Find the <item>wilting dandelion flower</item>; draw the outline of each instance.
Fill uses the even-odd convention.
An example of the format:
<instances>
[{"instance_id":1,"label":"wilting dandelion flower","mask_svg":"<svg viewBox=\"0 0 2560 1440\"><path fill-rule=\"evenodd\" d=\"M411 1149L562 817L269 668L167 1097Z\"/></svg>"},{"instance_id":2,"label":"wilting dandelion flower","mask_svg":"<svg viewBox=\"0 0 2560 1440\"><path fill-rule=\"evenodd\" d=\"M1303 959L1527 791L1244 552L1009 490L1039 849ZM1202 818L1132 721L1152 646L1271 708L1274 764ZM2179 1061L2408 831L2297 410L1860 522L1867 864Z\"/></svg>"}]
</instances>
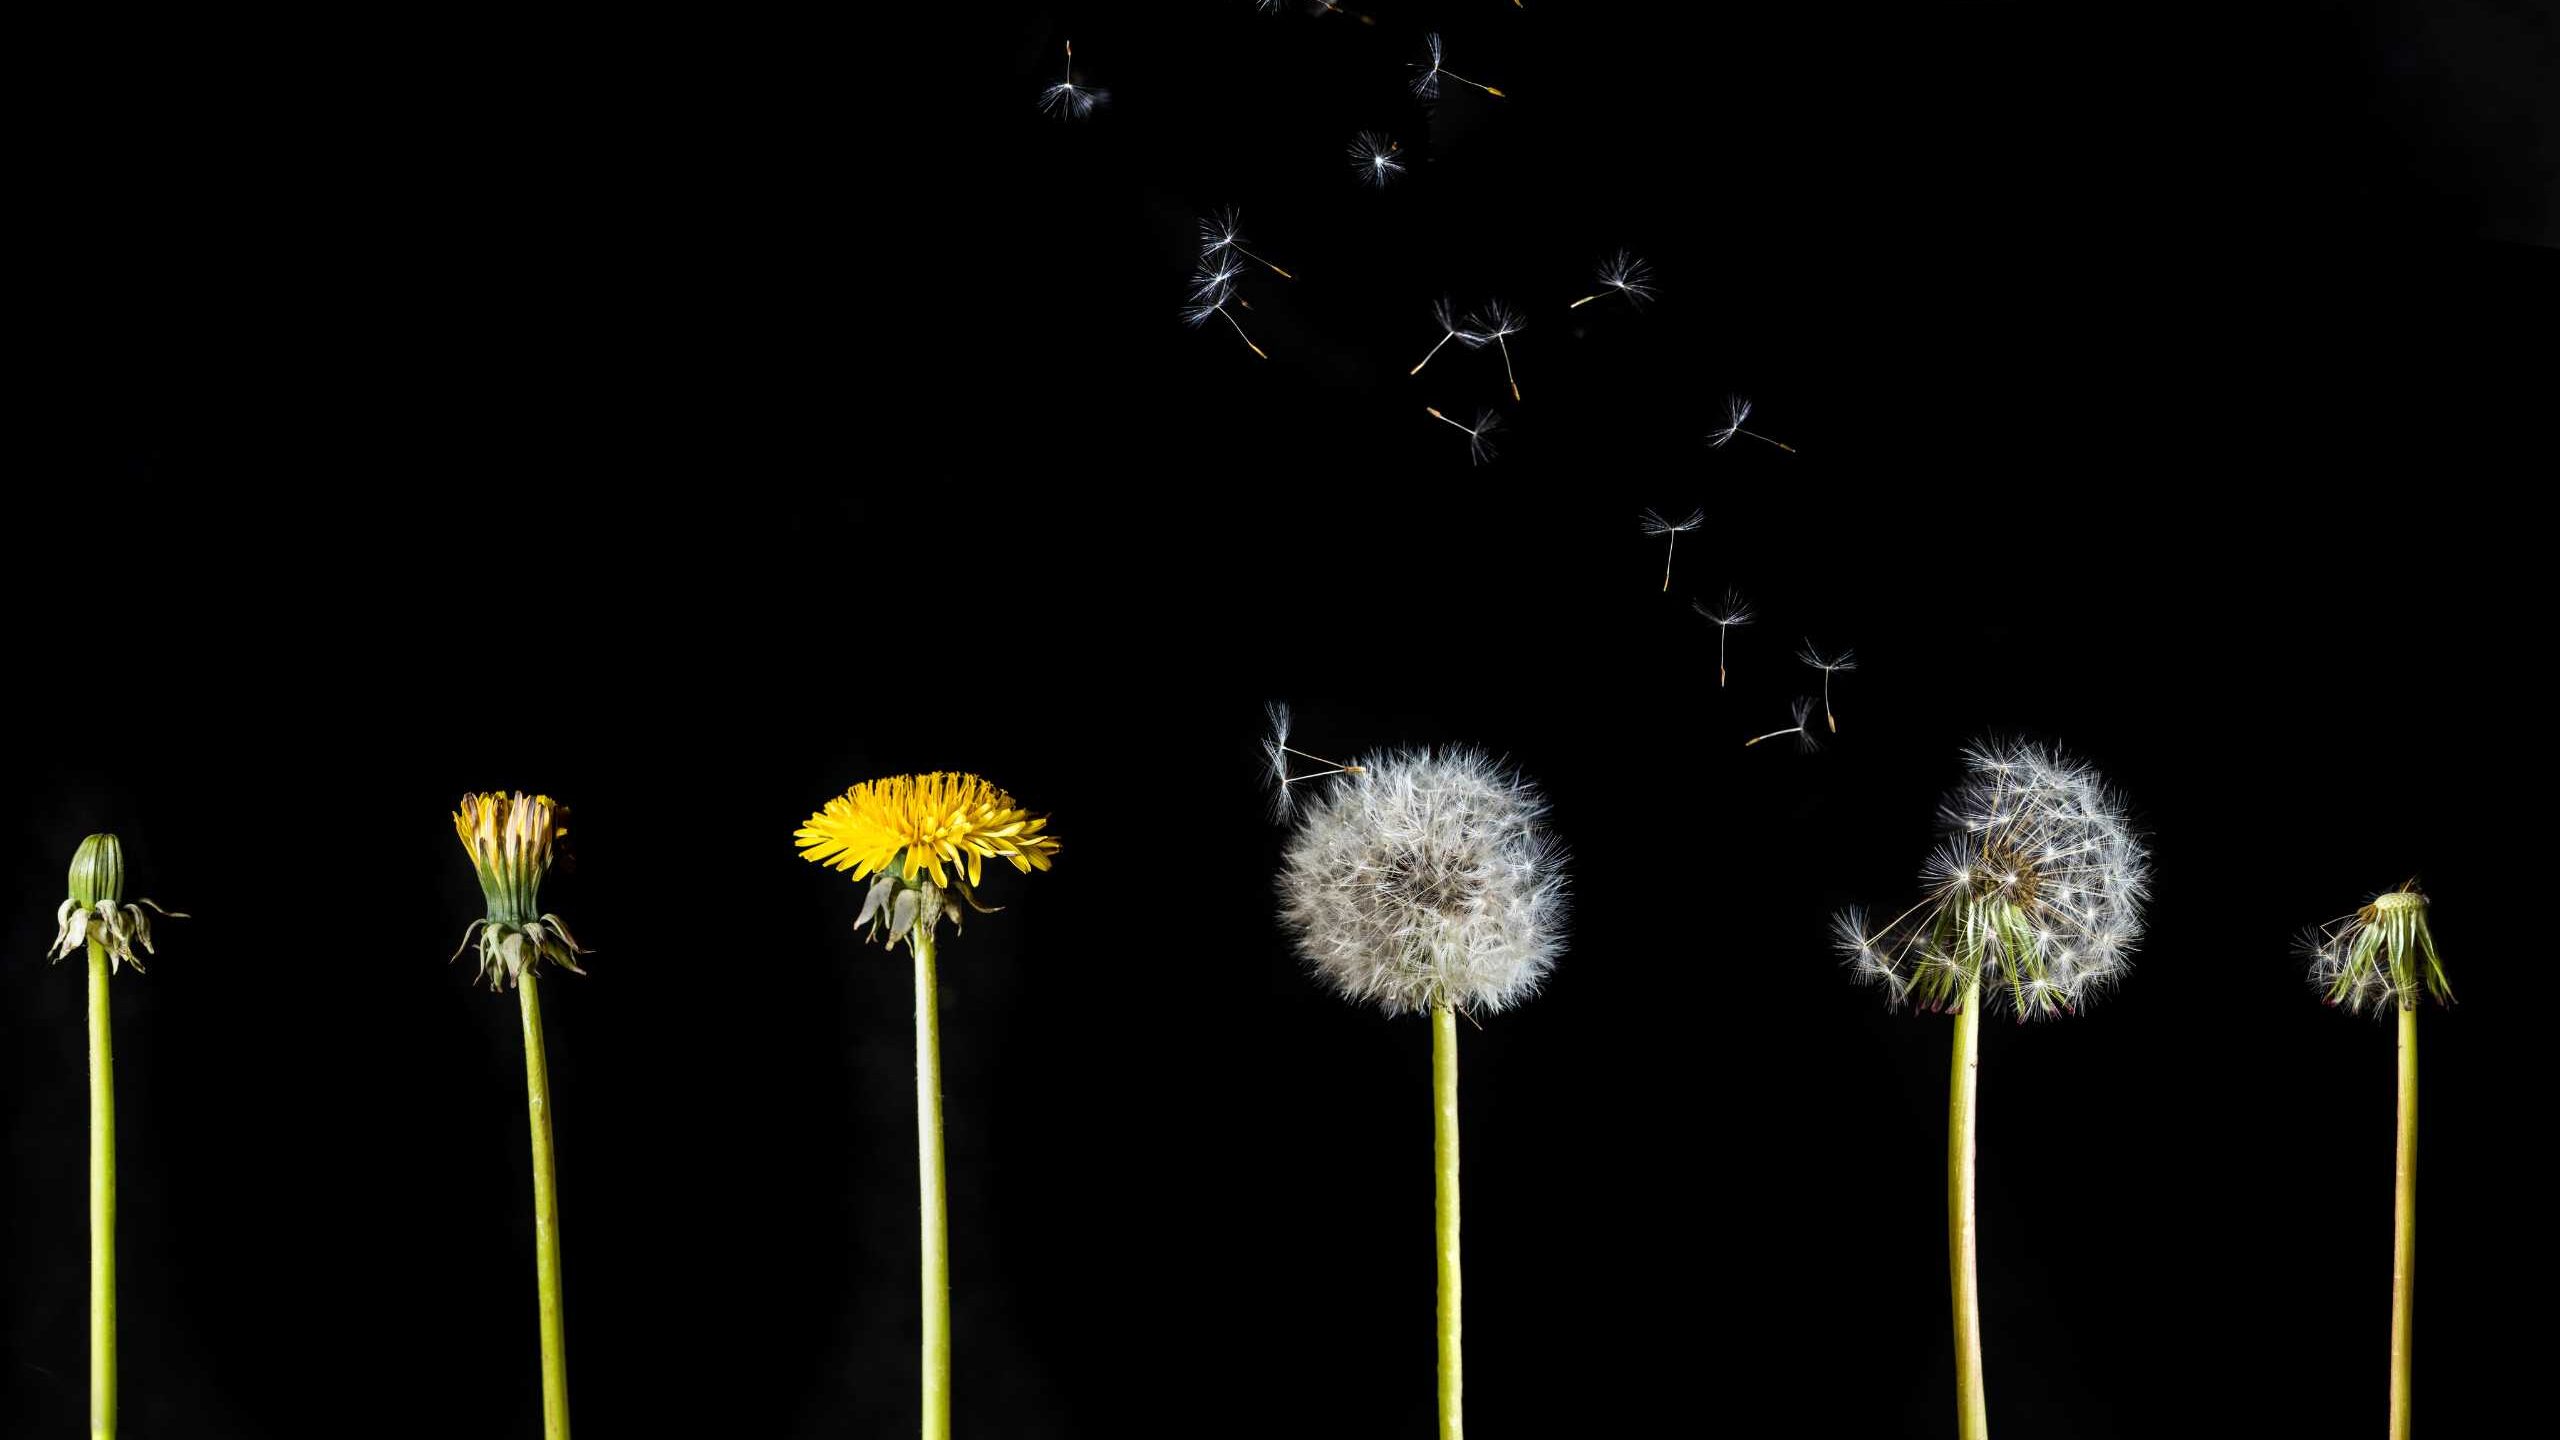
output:
<instances>
[{"instance_id":1,"label":"wilting dandelion flower","mask_svg":"<svg viewBox=\"0 0 2560 1440\"><path fill-rule=\"evenodd\" d=\"M1045 88L1040 95L1039 106L1043 111L1067 120L1084 119L1109 100L1108 90L1075 83L1073 70L1072 41L1065 44L1066 61L1061 81Z\"/></svg>"},{"instance_id":2,"label":"wilting dandelion flower","mask_svg":"<svg viewBox=\"0 0 2560 1440\"><path fill-rule=\"evenodd\" d=\"M1295 279L1294 275L1286 269L1246 248L1239 226L1240 211L1235 206L1228 206L1212 217L1205 218L1200 222L1203 261L1214 264L1228 251L1266 267L1285 279Z\"/></svg>"},{"instance_id":3,"label":"wilting dandelion flower","mask_svg":"<svg viewBox=\"0 0 2560 1440\"><path fill-rule=\"evenodd\" d=\"M1454 339L1473 347L1480 347L1484 340L1463 329L1458 322L1452 301L1444 298L1434 302L1432 308L1434 320L1444 328L1444 335L1418 363L1409 371L1409 375L1417 375L1447 342Z\"/></svg>"},{"instance_id":4,"label":"wilting dandelion flower","mask_svg":"<svg viewBox=\"0 0 2560 1440\"><path fill-rule=\"evenodd\" d=\"M1676 534L1699 528L1705 519L1703 508L1694 510L1688 517L1678 521L1669 520L1653 509L1648 508L1640 513L1640 527L1645 536L1667 536L1666 565L1662 589L1666 594L1671 580L1672 558L1676 550Z\"/></svg>"},{"instance_id":5,"label":"wilting dandelion flower","mask_svg":"<svg viewBox=\"0 0 2560 1440\"><path fill-rule=\"evenodd\" d=\"M1180 311L1185 323L1195 328L1202 327L1211 316L1224 317L1250 350L1260 358L1268 358L1267 352L1254 342L1227 307L1230 301L1235 300L1234 283L1241 271L1231 260L1213 265L1205 265L1195 273L1190 301Z\"/></svg>"},{"instance_id":6,"label":"wilting dandelion flower","mask_svg":"<svg viewBox=\"0 0 2560 1440\"><path fill-rule=\"evenodd\" d=\"M1809 725L1809 719L1814 702L1808 697L1800 697L1790 702L1790 711L1795 724L1752 737L1744 742L1745 749L1765 741L1791 734L1797 736L1799 749L1808 755L1819 750L1819 744Z\"/></svg>"},{"instance_id":7,"label":"wilting dandelion flower","mask_svg":"<svg viewBox=\"0 0 2560 1440\"><path fill-rule=\"evenodd\" d=\"M1436 408L1426 406L1427 413L1442 422L1467 433L1470 438L1471 463L1480 465L1494 458L1496 451L1490 437L1499 424L1499 415L1490 408L1479 408L1473 426L1458 422Z\"/></svg>"},{"instance_id":8,"label":"wilting dandelion flower","mask_svg":"<svg viewBox=\"0 0 2560 1440\"><path fill-rule=\"evenodd\" d=\"M1720 605L1711 608L1702 600L1693 600L1693 609L1717 625L1719 630L1719 687L1726 684L1726 645L1730 629L1751 624L1755 617L1753 609L1735 589L1729 588L1723 594Z\"/></svg>"},{"instance_id":9,"label":"wilting dandelion flower","mask_svg":"<svg viewBox=\"0 0 2560 1440\"><path fill-rule=\"evenodd\" d=\"M1349 147L1350 160L1357 176L1364 183L1382 189L1393 175L1402 173L1403 163L1400 157L1400 143L1381 132L1361 131Z\"/></svg>"},{"instance_id":10,"label":"wilting dandelion flower","mask_svg":"<svg viewBox=\"0 0 2560 1440\"><path fill-rule=\"evenodd\" d=\"M1272 807L1275 820L1285 821L1294 814L1296 798L1306 792L1292 790L1291 786L1304 785L1332 775L1354 775L1366 772L1363 766L1336 761L1288 746L1292 716L1287 706L1279 701L1266 704L1269 732L1262 744L1270 771ZM1314 761L1329 768L1296 775L1292 774L1291 757Z\"/></svg>"},{"instance_id":11,"label":"wilting dandelion flower","mask_svg":"<svg viewBox=\"0 0 2560 1440\"><path fill-rule=\"evenodd\" d=\"M1443 67L1443 43L1439 32L1430 32L1425 37L1428 64L1413 67L1423 72L1412 83L1413 92L1424 101L1435 101L1440 97L1439 82L1444 78L1478 89L1496 98L1505 98L1503 90L1465 78Z\"/></svg>"},{"instance_id":12,"label":"wilting dandelion flower","mask_svg":"<svg viewBox=\"0 0 2560 1440\"><path fill-rule=\"evenodd\" d=\"M1634 306L1654 297L1651 267L1645 262L1622 248L1598 267L1597 279L1601 289L1574 302L1569 308L1578 308L1613 293L1622 295Z\"/></svg>"},{"instance_id":13,"label":"wilting dandelion flower","mask_svg":"<svg viewBox=\"0 0 2560 1440\"><path fill-rule=\"evenodd\" d=\"M1845 650L1834 656L1827 656L1808 640L1797 656L1801 662L1823 673L1822 701L1828 728L1833 733L1837 732L1836 716L1832 713L1830 688L1832 674L1856 669L1854 651Z\"/></svg>"},{"instance_id":14,"label":"wilting dandelion flower","mask_svg":"<svg viewBox=\"0 0 2560 1440\"><path fill-rule=\"evenodd\" d=\"M2430 902L2413 881L2383 894L2353 914L2314 930L2304 941L2312 981L2329 1002L2358 1012L2369 1006L2394 1010L2397 1017L2398 1116L2395 1168L2395 1217L2390 1395L2392 1440L2406 1440L2411 1432L2413 1401L2411 1364L2414 1316L2415 1171L2417 1136L2417 1017L2422 996L2447 1004L2453 999L2429 924Z\"/></svg>"},{"instance_id":15,"label":"wilting dandelion flower","mask_svg":"<svg viewBox=\"0 0 2560 1440\"><path fill-rule=\"evenodd\" d=\"M975 894L988 860L1000 860L1022 873L1050 870L1059 839L1047 832L1048 817L1025 810L1010 794L973 773L935 772L865 781L826 801L793 835L801 857L868 883L855 927L892 949L903 943L910 952L914 976L921 1258L921 1433L925 1440L949 1440L951 1396L948 1236L935 958L937 931L946 920L959 931L963 904L985 913Z\"/></svg>"},{"instance_id":16,"label":"wilting dandelion flower","mask_svg":"<svg viewBox=\"0 0 2560 1440\"><path fill-rule=\"evenodd\" d=\"M1438 1389L1442 1436L1462 1434L1463 1394L1456 1015L1492 1015L1535 994L1563 947L1566 902L1564 855L1545 827L1545 804L1530 784L1478 752L1422 750L1365 757L1360 772L1337 777L1310 802L1287 846L1279 881L1281 916L1302 957L1325 986L1355 1003L1374 1004L1391 1016L1423 1012L1432 1018L1435 1110L1435 1204L1439 1289Z\"/></svg>"},{"instance_id":17,"label":"wilting dandelion flower","mask_svg":"<svg viewBox=\"0 0 2560 1440\"><path fill-rule=\"evenodd\" d=\"M2088 765L2049 747L1988 741L1965 752L1969 776L1940 809L1946 839L1924 867L1926 892L1921 902L1879 926L1855 909L1837 917L1834 936L1859 978L1881 985L1889 1001L1957 1012L1949 1111L1950 1226L1960 1438L1987 1436L1976 1256L1975 1167L1980 1018L1987 1002L2001 997L2022 1019L2074 1011L2123 975L2141 928L2141 906L2148 887L2149 862L2119 799Z\"/></svg>"},{"instance_id":18,"label":"wilting dandelion flower","mask_svg":"<svg viewBox=\"0 0 2560 1440\"><path fill-rule=\"evenodd\" d=\"M1728 397L1727 423L1709 435L1708 442L1711 448L1720 448L1737 434L1762 441L1788 453L1796 453L1795 448L1743 427L1752 410L1752 402L1738 395Z\"/></svg>"},{"instance_id":19,"label":"wilting dandelion flower","mask_svg":"<svg viewBox=\"0 0 2560 1440\"><path fill-rule=\"evenodd\" d=\"M1507 346L1507 337L1525 328L1525 318L1503 301L1497 299L1489 302L1484 309L1470 318L1468 329L1477 336L1477 345L1490 342L1500 347L1504 360L1507 377L1516 403L1521 397Z\"/></svg>"},{"instance_id":20,"label":"wilting dandelion flower","mask_svg":"<svg viewBox=\"0 0 2560 1440\"><path fill-rule=\"evenodd\" d=\"M524 1048L533 1173L538 1304L546 1440L568 1440L569 1422L552 1110L537 973L544 962L581 974L575 960L583 951L557 916L541 908L540 887L561 852L567 808L539 794L491 792L465 795L451 818L484 894L485 913L464 931L463 949L479 936L479 974L496 990L512 985L518 990Z\"/></svg>"},{"instance_id":21,"label":"wilting dandelion flower","mask_svg":"<svg viewBox=\"0 0 2560 1440\"><path fill-rule=\"evenodd\" d=\"M117 1431L118 1361L116 1303L116 1168L114 1056L109 980L124 964L143 970L133 946L152 953L150 912L169 918L189 918L142 898L126 900L124 858L119 837L105 833L89 835L77 846L68 873L68 896L57 911L57 935L48 955L56 961L85 949L87 962L87 1029L89 1096L90 1435L111 1440Z\"/></svg>"}]
</instances>

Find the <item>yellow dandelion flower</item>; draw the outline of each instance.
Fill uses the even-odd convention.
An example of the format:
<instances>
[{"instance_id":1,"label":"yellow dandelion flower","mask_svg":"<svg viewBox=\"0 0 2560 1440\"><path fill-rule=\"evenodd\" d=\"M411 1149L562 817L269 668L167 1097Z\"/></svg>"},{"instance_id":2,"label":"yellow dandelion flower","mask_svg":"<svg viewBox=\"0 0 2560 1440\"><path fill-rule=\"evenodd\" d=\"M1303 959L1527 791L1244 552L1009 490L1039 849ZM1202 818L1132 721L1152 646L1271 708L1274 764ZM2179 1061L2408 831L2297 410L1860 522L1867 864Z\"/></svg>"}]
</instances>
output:
<instances>
[{"instance_id":1,"label":"yellow dandelion flower","mask_svg":"<svg viewBox=\"0 0 2560 1440\"><path fill-rule=\"evenodd\" d=\"M479 973L497 990L524 976L544 960L581 974L575 957L585 952L558 917L540 909L539 888L556 858L568 808L540 794L491 792L464 795L452 817L455 829L470 858L487 902L487 915L467 929L456 958L479 937Z\"/></svg>"},{"instance_id":2,"label":"yellow dandelion flower","mask_svg":"<svg viewBox=\"0 0 2560 1440\"><path fill-rule=\"evenodd\" d=\"M961 890L980 883L984 859L1001 858L1023 872L1048 869L1059 841L1044 832L1048 818L1026 811L1006 792L978 776L962 772L935 772L865 782L828 801L794 834L803 858L849 872L858 881L897 865L900 879L910 882L925 873L937 887L952 887L951 869L964 872Z\"/></svg>"}]
</instances>

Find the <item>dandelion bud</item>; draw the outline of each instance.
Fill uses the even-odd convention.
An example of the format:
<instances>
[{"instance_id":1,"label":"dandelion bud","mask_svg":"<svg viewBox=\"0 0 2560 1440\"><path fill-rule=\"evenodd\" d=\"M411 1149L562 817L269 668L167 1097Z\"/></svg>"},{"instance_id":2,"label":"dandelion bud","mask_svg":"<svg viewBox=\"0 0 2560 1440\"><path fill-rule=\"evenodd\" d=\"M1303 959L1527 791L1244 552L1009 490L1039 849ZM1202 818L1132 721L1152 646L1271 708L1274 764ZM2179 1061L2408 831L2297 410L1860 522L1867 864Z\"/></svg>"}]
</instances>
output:
<instances>
[{"instance_id":1,"label":"dandelion bud","mask_svg":"<svg viewBox=\"0 0 2560 1440\"><path fill-rule=\"evenodd\" d=\"M147 898L124 903L125 871L120 841L114 834L90 834L76 849L68 875L69 896L57 910L57 936L48 958L58 961L92 941L101 946L115 969L129 963L139 972L142 968L134 947L153 954L149 911L171 918L187 918L183 913L169 912Z\"/></svg>"}]
</instances>

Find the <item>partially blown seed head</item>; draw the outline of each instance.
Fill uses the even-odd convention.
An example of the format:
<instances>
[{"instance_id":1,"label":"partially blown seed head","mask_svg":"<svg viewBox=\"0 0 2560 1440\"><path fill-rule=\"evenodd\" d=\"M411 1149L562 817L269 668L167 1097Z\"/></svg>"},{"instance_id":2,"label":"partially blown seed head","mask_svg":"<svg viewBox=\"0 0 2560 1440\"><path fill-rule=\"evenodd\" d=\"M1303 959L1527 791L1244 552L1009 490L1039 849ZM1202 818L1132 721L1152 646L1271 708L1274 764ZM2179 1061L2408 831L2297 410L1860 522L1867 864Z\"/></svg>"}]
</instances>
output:
<instances>
[{"instance_id":1,"label":"partially blown seed head","mask_svg":"<svg viewBox=\"0 0 2560 1440\"><path fill-rule=\"evenodd\" d=\"M1359 772L1334 778L1310 803L1288 846L1279 879L1282 919L1317 977L1348 1000L1377 1004L1391 1015L1443 1007L1494 1013L1533 995L1563 948L1566 896L1563 850L1544 827L1546 803L1523 778L1479 752L1418 750L1365 757Z\"/></svg>"},{"instance_id":2,"label":"partially blown seed head","mask_svg":"<svg viewBox=\"0 0 2560 1440\"><path fill-rule=\"evenodd\" d=\"M2344 1004L2350 1011L2415 1009L2422 994L2448 1004L2454 999L2441 965L2428 921L2430 902L2412 880L2397 890L2384 893L2358 911L2305 934L2300 947L2309 964L2311 981L2331 1004Z\"/></svg>"},{"instance_id":3,"label":"partially blown seed head","mask_svg":"<svg viewBox=\"0 0 2560 1440\"><path fill-rule=\"evenodd\" d=\"M1959 1003L1977 981L1986 1001L2005 1001L2022 1018L2070 1012L2123 975L2140 932L2149 876L2148 854L2125 816L2123 802L2088 765L2049 747L1994 740L1967 750L1968 779L1940 808L1946 838L1924 867L1925 897L1918 905L1878 927L1859 909L1844 910L1834 921L1835 940L1859 977L1883 987L1891 1004L1908 999L1935 1010Z\"/></svg>"}]
</instances>

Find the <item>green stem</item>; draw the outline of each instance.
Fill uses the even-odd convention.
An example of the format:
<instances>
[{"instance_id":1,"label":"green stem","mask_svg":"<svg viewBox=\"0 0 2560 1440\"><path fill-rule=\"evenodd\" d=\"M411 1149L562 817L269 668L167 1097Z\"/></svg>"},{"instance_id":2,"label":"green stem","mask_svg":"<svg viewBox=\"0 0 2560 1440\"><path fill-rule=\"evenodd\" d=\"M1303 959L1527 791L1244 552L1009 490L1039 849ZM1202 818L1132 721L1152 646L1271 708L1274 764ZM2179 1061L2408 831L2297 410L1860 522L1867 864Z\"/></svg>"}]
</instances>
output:
<instances>
[{"instance_id":1,"label":"green stem","mask_svg":"<svg viewBox=\"0 0 2560 1440\"><path fill-rule=\"evenodd\" d=\"M2397 1049L2398 1087L2398 1121L2395 1170L2395 1229L2391 1347L2391 1440L2409 1440L2412 1422L2412 1353L2414 1310L2414 1261L2418 1103L2416 1007L2414 1001L2405 1002L2400 1010Z\"/></svg>"},{"instance_id":2,"label":"green stem","mask_svg":"<svg viewBox=\"0 0 2560 1440\"><path fill-rule=\"evenodd\" d=\"M108 957L102 944L94 938L88 942L88 1072L91 1114L89 1165L90 1277L90 1432L94 1440L113 1440L117 1423L116 1285L115 1238L116 1192L115 1159L115 1111Z\"/></svg>"},{"instance_id":3,"label":"green stem","mask_svg":"<svg viewBox=\"0 0 2560 1440\"><path fill-rule=\"evenodd\" d=\"M1957 1015L1950 1089L1948 1140L1948 1218L1956 1358L1959 1440L1988 1440L1988 1422L1983 1370L1977 1265L1976 1163L1978 1115L1976 1101L1982 997L1979 979L1968 985Z\"/></svg>"},{"instance_id":4,"label":"green stem","mask_svg":"<svg viewBox=\"0 0 2560 1440\"><path fill-rule=\"evenodd\" d=\"M951 1406L948 1235L937 995L933 938L929 921L920 921L910 936L916 991L916 1073L921 1271L921 1435L924 1440L949 1440Z\"/></svg>"},{"instance_id":5,"label":"green stem","mask_svg":"<svg viewBox=\"0 0 2560 1440\"><path fill-rule=\"evenodd\" d=\"M1433 1076L1435 1131L1435 1207L1438 1287L1438 1397L1441 1440L1460 1440L1463 1431L1462 1294L1460 1229L1460 1144L1458 1098L1458 1040L1455 1011L1444 1004L1433 1009Z\"/></svg>"},{"instance_id":6,"label":"green stem","mask_svg":"<svg viewBox=\"0 0 2560 1440\"><path fill-rule=\"evenodd\" d=\"M546 1052L536 977L529 968L519 982L524 1038L529 1120L532 1151L545 1440L567 1440L570 1434L554 1153Z\"/></svg>"}]
</instances>

